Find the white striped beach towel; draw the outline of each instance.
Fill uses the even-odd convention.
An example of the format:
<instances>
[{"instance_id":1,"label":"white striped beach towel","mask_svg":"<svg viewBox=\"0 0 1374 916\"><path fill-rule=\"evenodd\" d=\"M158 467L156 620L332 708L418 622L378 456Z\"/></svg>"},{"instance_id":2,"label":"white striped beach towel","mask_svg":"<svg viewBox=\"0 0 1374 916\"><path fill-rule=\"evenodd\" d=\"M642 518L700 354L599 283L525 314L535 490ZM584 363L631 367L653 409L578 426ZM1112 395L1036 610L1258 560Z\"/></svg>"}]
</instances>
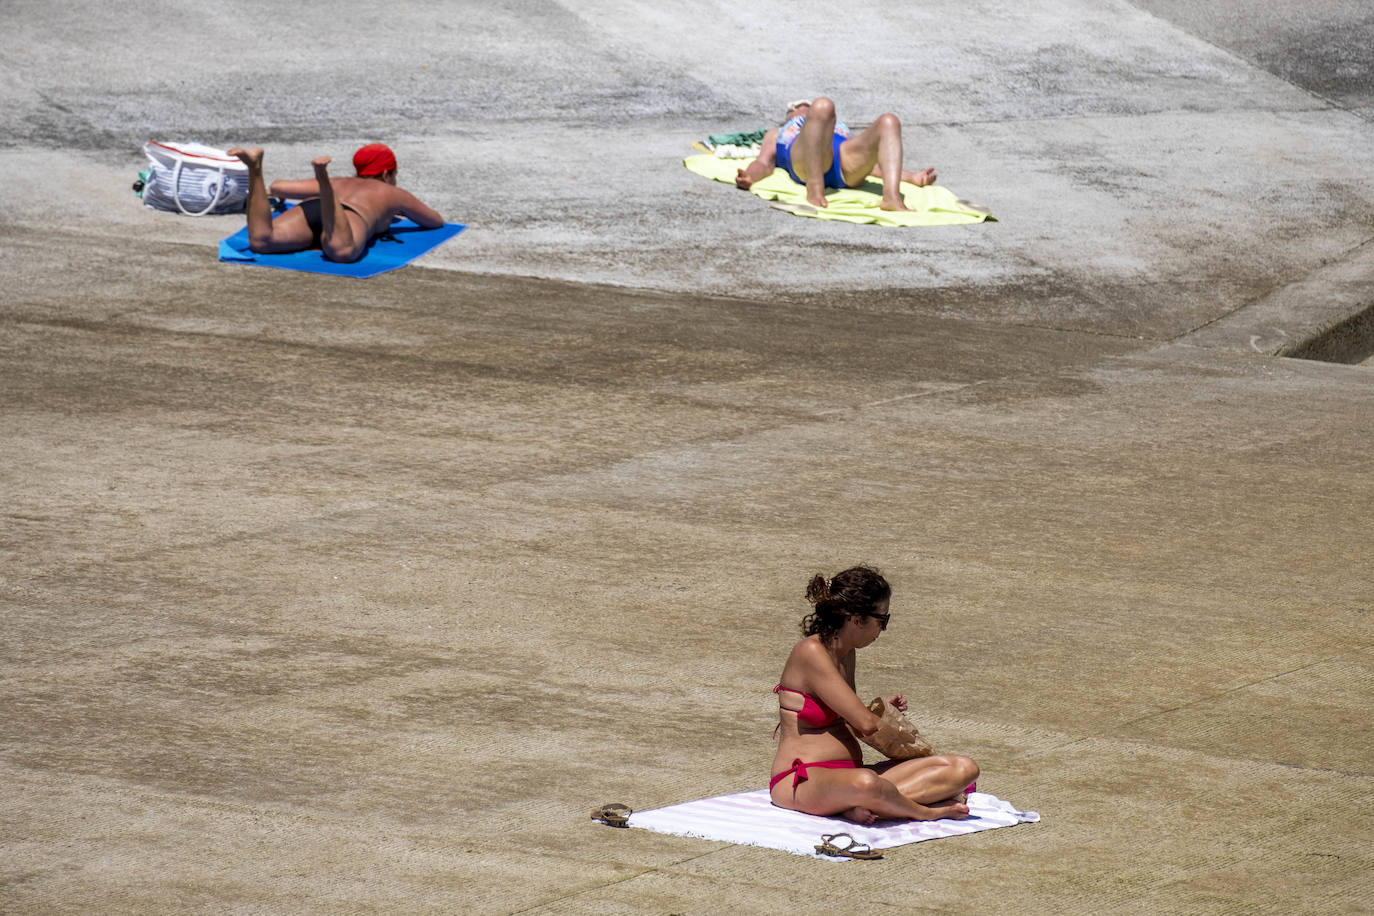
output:
<instances>
[{"instance_id":1,"label":"white striped beach towel","mask_svg":"<svg viewBox=\"0 0 1374 916\"><path fill-rule=\"evenodd\" d=\"M1037 812L1016 810L1011 804L985 792L974 792L967 797L971 815L964 820L910 821L879 821L865 828L839 818L814 816L773 806L766 788L747 792L704 799L632 814L628 826L667 834L777 849L800 855L828 858L815 852L823 834L848 833L858 843L884 849L927 840L966 834L1040 820Z\"/></svg>"}]
</instances>

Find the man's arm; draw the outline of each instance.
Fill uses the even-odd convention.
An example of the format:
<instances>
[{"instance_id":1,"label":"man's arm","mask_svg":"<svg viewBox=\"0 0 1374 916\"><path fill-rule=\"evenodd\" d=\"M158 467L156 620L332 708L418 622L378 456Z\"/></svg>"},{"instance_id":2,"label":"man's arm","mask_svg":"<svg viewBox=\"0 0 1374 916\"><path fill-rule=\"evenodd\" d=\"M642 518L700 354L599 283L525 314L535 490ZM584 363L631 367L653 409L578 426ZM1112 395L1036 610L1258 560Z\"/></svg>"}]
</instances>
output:
<instances>
[{"instance_id":1,"label":"man's arm","mask_svg":"<svg viewBox=\"0 0 1374 916\"><path fill-rule=\"evenodd\" d=\"M281 199L303 199L320 196L319 182L314 179L302 179L300 180L281 180L273 182L269 188L269 195Z\"/></svg>"},{"instance_id":2,"label":"man's arm","mask_svg":"<svg viewBox=\"0 0 1374 916\"><path fill-rule=\"evenodd\" d=\"M441 215L436 211L422 202L411 193L402 189L397 188L398 196L396 207L401 215L413 221L425 229L435 229L444 225L444 221Z\"/></svg>"},{"instance_id":3,"label":"man's arm","mask_svg":"<svg viewBox=\"0 0 1374 916\"><path fill-rule=\"evenodd\" d=\"M746 168L737 170L737 175L735 181L737 187L748 190L754 183L770 176L776 167L776 143L777 129L771 129L766 132L762 141L759 155Z\"/></svg>"}]
</instances>

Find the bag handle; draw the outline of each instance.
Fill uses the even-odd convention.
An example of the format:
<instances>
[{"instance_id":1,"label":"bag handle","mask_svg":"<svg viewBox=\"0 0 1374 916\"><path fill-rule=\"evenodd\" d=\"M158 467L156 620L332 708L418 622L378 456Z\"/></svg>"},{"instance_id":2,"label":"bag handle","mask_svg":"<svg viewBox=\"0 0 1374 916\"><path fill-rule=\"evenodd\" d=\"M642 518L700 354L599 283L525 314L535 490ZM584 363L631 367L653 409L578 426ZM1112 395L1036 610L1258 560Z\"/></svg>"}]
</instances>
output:
<instances>
[{"instance_id":1,"label":"bag handle","mask_svg":"<svg viewBox=\"0 0 1374 916\"><path fill-rule=\"evenodd\" d=\"M179 194L179 179L183 164L183 160L178 156L173 169L172 180L173 199L182 214L194 216L206 215L220 203L226 194L228 183L226 179L225 171L222 166L218 168L219 180L214 198L202 209L198 211L190 211L182 204Z\"/></svg>"}]
</instances>

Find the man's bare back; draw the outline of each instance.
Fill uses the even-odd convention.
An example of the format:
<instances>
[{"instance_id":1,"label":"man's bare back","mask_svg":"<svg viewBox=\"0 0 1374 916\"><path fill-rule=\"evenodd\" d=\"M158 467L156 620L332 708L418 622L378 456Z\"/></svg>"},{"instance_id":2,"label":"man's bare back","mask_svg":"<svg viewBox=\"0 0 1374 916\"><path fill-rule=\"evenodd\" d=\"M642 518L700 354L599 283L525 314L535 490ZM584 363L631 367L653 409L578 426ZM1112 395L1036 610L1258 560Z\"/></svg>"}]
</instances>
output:
<instances>
[{"instance_id":1,"label":"man's bare back","mask_svg":"<svg viewBox=\"0 0 1374 916\"><path fill-rule=\"evenodd\" d=\"M443 220L406 190L369 178L342 177L331 180L340 203L360 216L370 238L387 230L394 216L402 216L412 219L423 228L437 228L443 225ZM433 212L433 219L425 218Z\"/></svg>"},{"instance_id":2,"label":"man's bare back","mask_svg":"<svg viewBox=\"0 0 1374 916\"><path fill-rule=\"evenodd\" d=\"M261 253L278 253L302 250L318 245L327 259L347 262L359 259L373 238L387 231L394 216L404 216L426 229L442 227L443 218L408 191L395 186L395 168L370 177L332 177L328 175L329 157L319 157L312 161L316 178L273 182L269 194L280 198L300 200L306 203L273 219L262 172L262 148L229 150L249 167L250 188L247 218L251 250ZM318 206L309 205L318 198Z\"/></svg>"},{"instance_id":3,"label":"man's bare back","mask_svg":"<svg viewBox=\"0 0 1374 916\"><path fill-rule=\"evenodd\" d=\"M408 191L374 178L338 177L329 179L339 203L359 216L369 238L385 231L395 215L411 219L424 228L437 228L443 224L442 218ZM270 195L283 199L305 200L321 196L320 183L314 179L273 182L269 190ZM321 157L327 166L328 157Z\"/></svg>"}]
</instances>

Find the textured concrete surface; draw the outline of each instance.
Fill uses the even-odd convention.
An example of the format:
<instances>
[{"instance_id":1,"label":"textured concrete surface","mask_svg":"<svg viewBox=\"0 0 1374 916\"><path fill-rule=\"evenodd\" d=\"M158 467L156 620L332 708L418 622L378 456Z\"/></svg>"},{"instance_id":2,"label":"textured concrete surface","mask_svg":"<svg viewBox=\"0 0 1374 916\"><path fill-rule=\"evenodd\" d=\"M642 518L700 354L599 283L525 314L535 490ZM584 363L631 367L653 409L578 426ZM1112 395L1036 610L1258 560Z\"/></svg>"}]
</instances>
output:
<instances>
[{"instance_id":1,"label":"textured concrete surface","mask_svg":"<svg viewBox=\"0 0 1374 916\"><path fill-rule=\"evenodd\" d=\"M1361 5L1110 3L923 4L825 33L812 28L822 4L697 4L688 9L593 1L364 5L7 3L0 39L0 573L0 911L617 913L1026 912L1368 912L1374 895L1374 739L1370 738L1374 367L1285 358L1302 345L1355 363L1367 357L1374 202L1368 11ZM762 785L771 759L772 688L801 614L805 578L860 560L880 565L896 585L891 629L859 659L861 692L904 691L936 745L978 757L984 788L1043 814L1041 824L896 849L880 862L838 865L762 850L592 826L586 811L611 800L641 809ZM212 252L235 218L187 219L141 209L128 189L148 137L266 145L271 177L301 175L311 156L385 138L401 154L402 182L472 229L413 267L363 283L218 264ZM904 118L913 160L1000 218L983 226L899 231L802 221L680 169L692 138L765 123L788 97L832 93L852 124L892 109Z\"/></svg>"}]
</instances>

